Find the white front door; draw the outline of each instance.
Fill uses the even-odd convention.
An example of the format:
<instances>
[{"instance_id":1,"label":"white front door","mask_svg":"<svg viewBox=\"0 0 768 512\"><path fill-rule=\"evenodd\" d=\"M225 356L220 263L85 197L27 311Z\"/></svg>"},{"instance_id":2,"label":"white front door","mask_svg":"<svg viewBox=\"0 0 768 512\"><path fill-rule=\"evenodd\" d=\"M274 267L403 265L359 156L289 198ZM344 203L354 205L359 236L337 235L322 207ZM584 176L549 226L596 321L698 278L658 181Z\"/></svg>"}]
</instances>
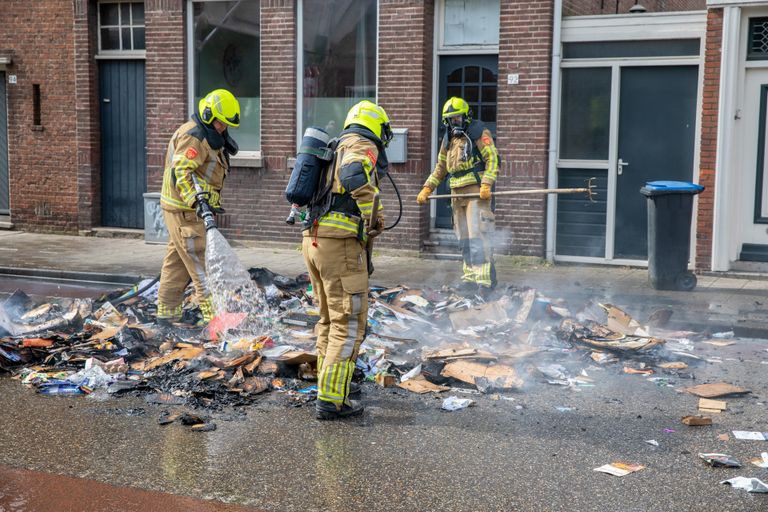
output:
<instances>
[{"instance_id":1,"label":"white front door","mask_svg":"<svg viewBox=\"0 0 768 512\"><path fill-rule=\"evenodd\" d=\"M768 261L768 161L766 149L768 140L767 120L768 106L768 68L747 68L745 72L744 98L739 131L735 172L737 201L734 202L739 246L739 261Z\"/></svg>"}]
</instances>

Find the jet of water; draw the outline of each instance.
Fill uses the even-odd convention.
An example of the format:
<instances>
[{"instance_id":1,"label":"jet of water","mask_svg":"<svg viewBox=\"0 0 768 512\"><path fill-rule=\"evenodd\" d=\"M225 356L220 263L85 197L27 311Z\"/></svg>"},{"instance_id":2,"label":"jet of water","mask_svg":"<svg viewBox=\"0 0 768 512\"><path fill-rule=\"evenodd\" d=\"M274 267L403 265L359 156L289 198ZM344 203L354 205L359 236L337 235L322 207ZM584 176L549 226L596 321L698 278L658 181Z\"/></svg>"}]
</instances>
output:
<instances>
[{"instance_id":1,"label":"jet of water","mask_svg":"<svg viewBox=\"0 0 768 512\"><path fill-rule=\"evenodd\" d=\"M207 233L206 264L208 289L211 294L215 315L230 314L235 315L241 314L246 317L236 328L220 334L219 338L224 348L229 343L248 337L252 338L264 334L272 325L277 314L270 309L263 291L254 283L246 269L242 265L234 251L218 229L209 229Z\"/></svg>"}]
</instances>

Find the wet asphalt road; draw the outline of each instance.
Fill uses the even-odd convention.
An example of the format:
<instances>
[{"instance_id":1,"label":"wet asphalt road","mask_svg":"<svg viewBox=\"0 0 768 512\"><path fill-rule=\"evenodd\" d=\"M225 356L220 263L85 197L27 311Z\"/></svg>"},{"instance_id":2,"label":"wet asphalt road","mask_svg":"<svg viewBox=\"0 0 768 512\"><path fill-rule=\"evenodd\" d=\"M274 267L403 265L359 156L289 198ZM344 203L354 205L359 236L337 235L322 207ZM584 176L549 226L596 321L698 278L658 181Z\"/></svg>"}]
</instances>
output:
<instances>
[{"instance_id":1,"label":"wet asphalt road","mask_svg":"<svg viewBox=\"0 0 768 512\"><path fill-rule=\"evenodd\" d=\"M288 407L278 392L263 397L255 406L215 414L216 432L194 433L179 425L159 426L156 419L168 406L149 405L139 397L119 397L102 402L82 397L43 397L10 378L0 378L0 464L201 499L240 504L270 511L412 511L416 510L485 511L667 511L690 510L743 511L768 510L768 495L753 495L718 483L734 476L753 476L768 481L768 472L746 462L768 448L768 441L718 440L718 435L735 430L768 430L768 391L766 387L768 344L765 340L739 340L735 346L720 348L697 343L694 353L705 357L720 356L722 363L703 362L691 369L696 381L663 374L674 387L663 387L639 375L622 374L620 364L599 368L581 352L555 350L536 357L534 363L560 362L574 374L585 368L595 387L566 388L550 384L526 362L519 368L527 383L524 391L507 394L513 401L475 395L476 406L457 412L441 412L439 398L365 385L366 414L361 418L335 423L322 423L312 419L311 406ZM677 390L685 386L722 380L752 389L751 396L727 399L728 411L714 417L714 427L688 427L679 423L682 416L696 413L698 398ZM697 458L699 452L724 452L744 462L742 469L714 469ZM592 471L597 467L617 460L647 465L645 470L620 478ZM573 408L566 412L557 411L557 406ZM657 439L658 448L644 442Z\"/></svg>"}]
</instances>

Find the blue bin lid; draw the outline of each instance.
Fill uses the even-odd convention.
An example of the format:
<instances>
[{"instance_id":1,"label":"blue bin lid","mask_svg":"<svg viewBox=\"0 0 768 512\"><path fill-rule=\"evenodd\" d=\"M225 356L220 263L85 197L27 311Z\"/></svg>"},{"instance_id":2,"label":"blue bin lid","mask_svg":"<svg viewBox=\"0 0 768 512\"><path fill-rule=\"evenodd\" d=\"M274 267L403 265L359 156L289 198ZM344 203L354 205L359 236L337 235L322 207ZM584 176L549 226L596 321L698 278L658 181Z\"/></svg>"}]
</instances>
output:
<instances>
[{"instance_id":1,"label":"blue bin lid","mask_svg":"<svg viewBox=\"0 0 768 512\"><path fill-rule=\"evenodd\" d=\"M698 193L704 190L705 187L694 183L675 181L654 181L652 182L646 182L645 188L650 191L658 191L681 192Z\"/></svg>"}]
</instances>

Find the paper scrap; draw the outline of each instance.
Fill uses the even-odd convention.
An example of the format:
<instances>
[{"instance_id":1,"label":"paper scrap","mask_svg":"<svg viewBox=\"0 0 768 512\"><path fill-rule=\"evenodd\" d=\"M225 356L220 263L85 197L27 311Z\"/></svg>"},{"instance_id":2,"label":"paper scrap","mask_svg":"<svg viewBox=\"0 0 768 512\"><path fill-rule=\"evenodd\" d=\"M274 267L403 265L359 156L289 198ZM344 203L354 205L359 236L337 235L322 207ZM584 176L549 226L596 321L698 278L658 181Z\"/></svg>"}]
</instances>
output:
<instances>
[{"instance_id":1,"label":"paper scrap","mask_svg":"<svg viewBox=\"0 0 768 512\"><path fill-rule=\"evenodd\" d=\"M594 469L594 471L601 472L620 477L627 475L645 468L645 466L638 464L634 464L619 462L616 462L604 465Z\"/></svg>"},{"instance_id":2,"label":"paper scrap","mask_svg":"<svg viewBox=\"0 0 768 512\"><path fill-rule=\"evenodd\" d=\"M765 441L766 439L764 433L755 431L732 431L734 438L742 440L752 440Z\"/></svg>"},{"instance_id":3,"label":"paper scrap","mask_svg":"<svg viewBox=\"0 0 768 512\"><path fill-rule=\"evenodd\" d=\"M456 396L451 396L444 399L442 405L442 409L449 411L454 411L466 408L474 404L474 400L466 398L459 398Z\"/></svg>"},{"instance_id":4,"label":"paper scrap","mask_svg":"<svg viewBox=\"0 0 768 512\"><path fill-rule=\"evenodd\" d=\"M748 492L761 493L768 493L768 486L762 481L756 478L747 478L742 476L719 482L722 484L730 484L733 488L747 490Z\"/></svg>"}]
</instances>

